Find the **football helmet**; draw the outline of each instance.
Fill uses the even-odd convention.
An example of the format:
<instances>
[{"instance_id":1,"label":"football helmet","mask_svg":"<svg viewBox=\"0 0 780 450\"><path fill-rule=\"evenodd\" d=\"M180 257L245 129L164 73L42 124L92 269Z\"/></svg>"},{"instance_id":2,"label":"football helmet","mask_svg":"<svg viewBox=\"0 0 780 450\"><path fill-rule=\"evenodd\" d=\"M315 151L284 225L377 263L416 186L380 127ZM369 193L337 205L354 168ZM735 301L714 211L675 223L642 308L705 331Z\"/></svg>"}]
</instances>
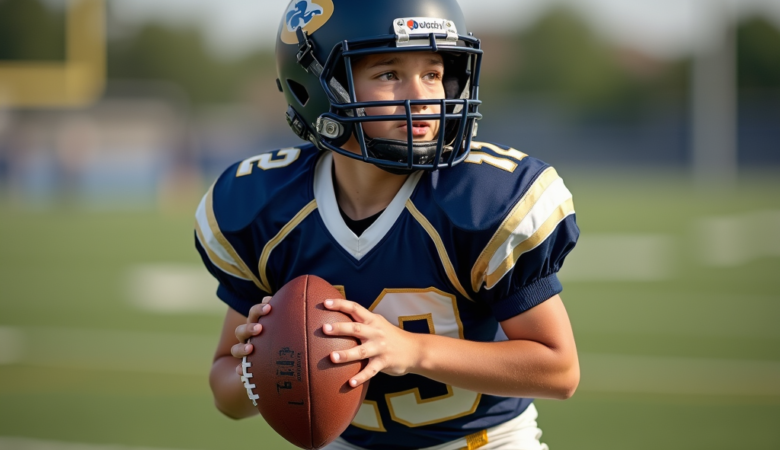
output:
<instances>
[{"instance_id":1,"label":"football helmet","mask_svg":"<svg viewBox=\"0 0 780 450\"><path fill-rule=\"evenodd\" d=\"M319 147L371 163L395 173L450 167L463 161L467 156L480 119L478 91L482 53L479 40L467 31L463 15L456 0L292 0L283 15L277 35L276 58L278 75L277 86L284 94L288 105L287 120L295 134ZM356 99L352 68L355 59L368 54L402 52L427 52L438 52L444 60L443 83L446 99L418 99L360 102ZM436 141L414 141L412 133L412 106L439 105L439 112L434 114L414 114L414 120L439 121L439 131ZM408 134L406 141L365 135L362 124L369 121L407 121ZM406 114L382 115L366 115L365 108L402 105ZM361 155L340 148L354 135L361 148Z\"/></svg>"}]
</instances>

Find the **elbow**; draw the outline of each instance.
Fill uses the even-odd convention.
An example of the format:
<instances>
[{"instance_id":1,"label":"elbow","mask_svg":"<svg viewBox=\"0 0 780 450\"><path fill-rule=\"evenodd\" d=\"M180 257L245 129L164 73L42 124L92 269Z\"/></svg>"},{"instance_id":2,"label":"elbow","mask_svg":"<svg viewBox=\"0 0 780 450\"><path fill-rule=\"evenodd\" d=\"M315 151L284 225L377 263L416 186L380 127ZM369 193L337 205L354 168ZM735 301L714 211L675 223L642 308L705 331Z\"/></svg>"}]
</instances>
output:
<instances>
[{"instance_id":1,"label":"elbow","mask_svg":"<svg viewBox=\"0 0 780 450\"><path fill-rule=\"evenodd\" d=\"M214 399L214 404L217 410L221 413L226 417L231 419L237 421L243 418L221 405L220 404L217 399Z\"/></svg>"},{"instance_id":2,"label":"elbow","mask_svg":"<svg viewBox=\"0 0 780 450\"><path fill-rule=\"evenodd\" d=\"M576 363L562 376L556 390L555 388L554 398L561 400L567 400L573 396L579 384L580 378L580 374L579 365Z\"/></svg>"},{"instance_id":3,"label":"elbow","mask_svg":"<svg viewBox=\"0 0 780 450\"><path fill-rule=\"evenodd\" d=\"M571 383L565 386L562 386L556 394L556 399L561 400L566 400L572 397L576 391L578 384L578 380L577 382Z\"/></svg>"}]
</instances>

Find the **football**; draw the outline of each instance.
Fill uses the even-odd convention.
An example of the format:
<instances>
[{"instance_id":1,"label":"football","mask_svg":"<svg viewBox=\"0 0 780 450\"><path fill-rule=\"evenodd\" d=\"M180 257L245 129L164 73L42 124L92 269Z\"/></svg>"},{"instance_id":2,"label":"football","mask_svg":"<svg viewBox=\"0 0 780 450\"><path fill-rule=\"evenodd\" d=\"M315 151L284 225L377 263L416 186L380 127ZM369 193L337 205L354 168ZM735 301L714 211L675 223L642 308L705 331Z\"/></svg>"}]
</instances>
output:
<instances>
[{"instance_id":1,"label":"football","mask_svg":"<svg viewBox=\"0 0 780 450\"><path fill-rule=\"evenodd\" d=\"M351 349L360 343L355 338L327 336L322 331L323 324L352 321L352 317L340 312L327 310L324 306L325 299L344 298L338 290L321 278L311 275L303 275L288 282L270 300L272 311L258 320L263 326L262 334L249 339L255 350L243 360L243 381L248 395L269 425L283 437L296 446L307 449L318 449L333 441L346 429L357 413L365 396L368 382L354 389L347 384L365 365L366 361L338 364L331 363L330 355L332 351Z\"/></svg>"}]
</instances>

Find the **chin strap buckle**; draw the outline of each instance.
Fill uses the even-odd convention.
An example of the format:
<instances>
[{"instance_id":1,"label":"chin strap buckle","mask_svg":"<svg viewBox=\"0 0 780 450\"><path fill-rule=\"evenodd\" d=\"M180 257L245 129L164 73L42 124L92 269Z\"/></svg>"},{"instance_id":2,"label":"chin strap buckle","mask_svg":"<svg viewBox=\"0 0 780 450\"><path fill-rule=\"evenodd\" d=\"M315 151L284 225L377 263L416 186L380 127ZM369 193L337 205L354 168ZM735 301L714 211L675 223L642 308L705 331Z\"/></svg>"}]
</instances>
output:
<instances>
[{"instance_id":1,"label":"chin strap buckle","mask_svg":"<svg viewBox=\"0 0 780 450\"><path fill-rule=\"evenodd\" d=\"M286 114L286 119L288 124L295 134L300 138L304 140L308 140L308 130L306 126L305 122L298 114L293 107L288 105L288 108Z\"/></svg>"},{"instance_id":2,"label":"chin strap buckle","mask_svg":"<svg viewBox=\"0 0 780 450\"><path fill-rule=\"evenodd\" d=\"M314 45L308 37L308 32L303 30L300 26L295 30L299 45L299 50L297 54L297 61L308 73L312 64L316 62L315 58L313 54Z\"/></svg>"}]
</instances>

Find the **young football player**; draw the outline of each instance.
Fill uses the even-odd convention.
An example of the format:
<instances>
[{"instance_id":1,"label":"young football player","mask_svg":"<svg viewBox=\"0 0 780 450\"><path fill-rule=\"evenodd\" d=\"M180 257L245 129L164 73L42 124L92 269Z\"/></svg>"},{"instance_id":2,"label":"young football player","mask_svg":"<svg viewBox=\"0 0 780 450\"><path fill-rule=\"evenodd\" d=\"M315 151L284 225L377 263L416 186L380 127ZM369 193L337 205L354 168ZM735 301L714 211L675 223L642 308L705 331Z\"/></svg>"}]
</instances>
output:
<instances>
[{"instance_id":1,"label":"young football player","mask_svg":"<svg viewBox=\"0 0 780 450\"><path fill-rule=\"evenodd\" d=\"M569 320L559 294L562 289L556 274L579 237L570 193L553 167L510 147L474 141L479 113L480 41L468 32L456 0L293 0L284 14L277 39L278 84L288 103L287 118L294 133L309 144L266 152L231 166L212 186L196 211L196 245L208 270L219 280L218 296L229 306L209 379L218 409L233 419L257 414L241 381L240 359L254 350L246 339L264 332L258 318L273 311L262 301L295 277L311 273L343 288L347 299L327 301L327 307L348 313L355 321L323 327L327 335L356 337L362 343L354 349L331 354L334 363L367 359L366 368L348 382L354 387L371 380L364 404L350 427L327 449L543 449L532 398L570 398L580 381L577 354Z\"/></svg>"}]
</instances>

